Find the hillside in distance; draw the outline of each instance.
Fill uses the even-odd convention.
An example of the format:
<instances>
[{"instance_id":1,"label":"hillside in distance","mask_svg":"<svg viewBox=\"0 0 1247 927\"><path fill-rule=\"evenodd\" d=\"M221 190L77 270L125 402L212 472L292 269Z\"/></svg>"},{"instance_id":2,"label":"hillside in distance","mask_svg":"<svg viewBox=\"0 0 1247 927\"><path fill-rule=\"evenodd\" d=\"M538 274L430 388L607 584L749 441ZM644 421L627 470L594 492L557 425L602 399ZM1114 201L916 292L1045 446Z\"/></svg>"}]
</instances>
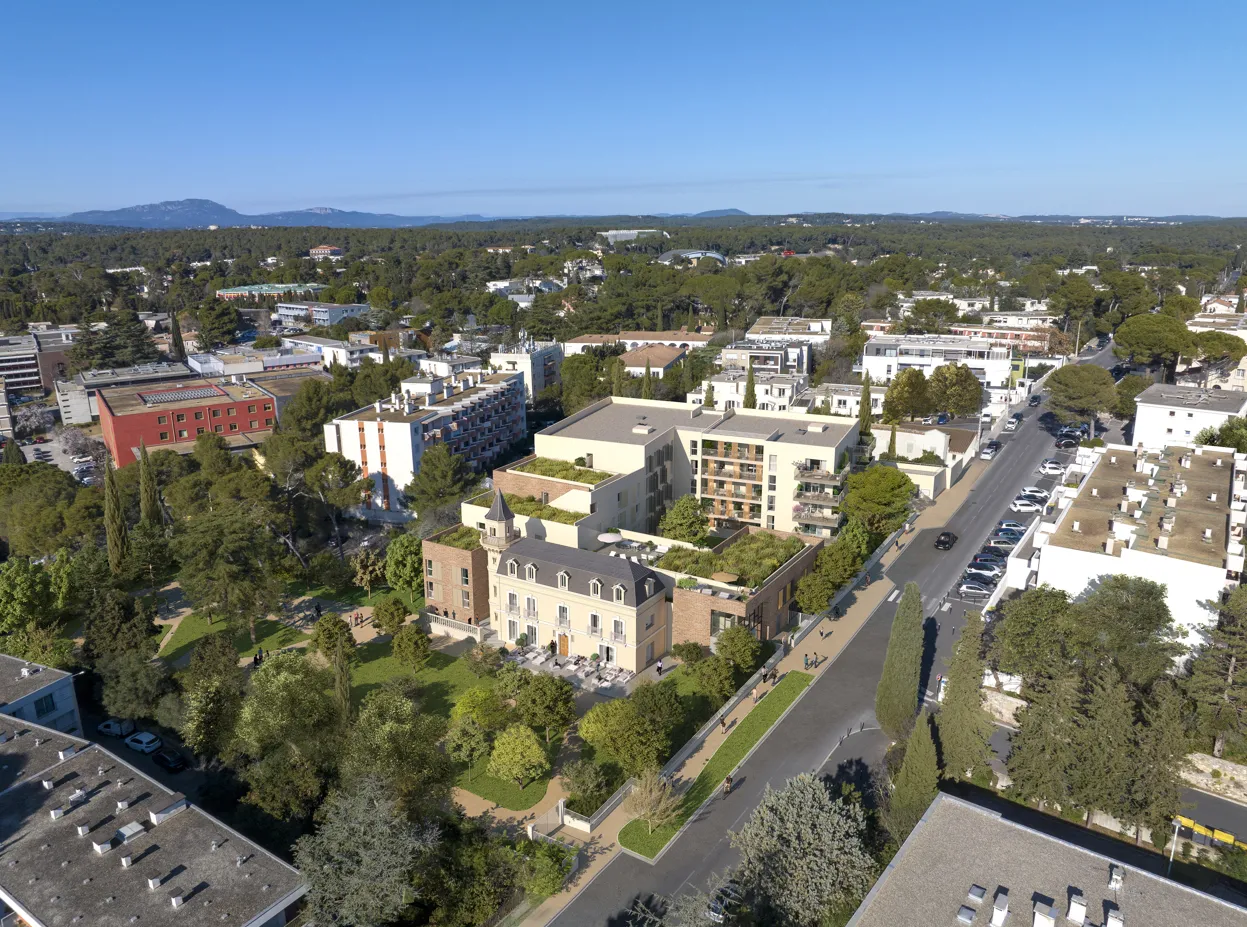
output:
<instances>
[{"instance_id":1,"label":"hillside in distance","mask_svg":"<svg viewBox=\"0 0 1247 927\"><path fill-rule=\"evenodd\" d=\"M154 229L179 229L200 228L214 225L222 227L253 226L308 226L342 228L387 227L409 227L460 221L483 221L485 217L473 215L451 217L429 216L404 216L340 210L324 207L251 215L243 214L213 201L204 199L186 199L108 210L98 210L74 213L58 218L61 222Z\"/></svg>"}]
</instances>

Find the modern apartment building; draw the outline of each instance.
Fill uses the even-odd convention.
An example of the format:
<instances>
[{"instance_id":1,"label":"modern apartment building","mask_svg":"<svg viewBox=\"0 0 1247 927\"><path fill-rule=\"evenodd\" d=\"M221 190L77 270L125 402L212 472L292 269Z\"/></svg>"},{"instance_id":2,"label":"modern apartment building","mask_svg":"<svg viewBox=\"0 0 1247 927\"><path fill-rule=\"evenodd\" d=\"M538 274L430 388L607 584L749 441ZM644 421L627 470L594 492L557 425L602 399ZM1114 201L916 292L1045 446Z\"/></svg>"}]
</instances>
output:
<instances>
[{"instance_id":1,"label":"modern apartment building","mask_svg":"<svg viewBox=\"0 0 1247 927\"><path fill-rule=\"evenodd\" d=\"M326 285L311 283L270 283L233 287L217 290L215 294L218 299L231 300L257 301L264 298L273 298L307 296L314 297L326 289Z\"/></svg>"},{"instance_id":2,"label":"modern apartment building","mask_svg":"<svg viewBox=\"0 0 1247 927\"><path fill-rule=\"evenodd\" d=\"M39 362L39 347L33 335L11 335L0 337L0 374L5 380L7 388L14 391L19 390L42 389L42 383Z\"/></svg>"},{"instance_id":3,"label":"modern apartment building","mask_svg":"<svg viewBox=\"0 0 1247 927\"><path fill-rule=\"evenodd\" d=\"M565 355L570 355L607 344L622 344L626 350L631 351L649 345L661 345L689 350L708 345L714 336L713 332L689 332L686 327L679 330L658 332L634 331L624 331L617 334L594 334L578 336L567 341L563 346Z\"/></svg>"},{"instance_id":4,"label":"modern apartment building","mask_svg":"<svg viewBox=\"0 0 1247 927\"><path fill-rule=\"evenodd\" d=\"M874 383L889 383L902 369L918 368L927 376L943 364L956 363L967 365L985 387L1004 388L1009 386L1011 373L1011 352L1009 348L994 346L989 340L953 335L906 335L874 334L864 347L859 367L861 371L869 373Z\"/></svg>"},{"instance_id":5,"label":"modern apartment building","mask_svg":"<svg viewBox=\"0 0 1247 927\"><path fill-rule=\"evenodd\" d=\"M1247 393L1236 390L1206 389L1200 387L1156 384L1147 388L1136 397L1137 410L1131 443L1149 450L1162 450L1170 445L1192 446L1198 433L1207 428L1218 428L1231 417L1242 417L1247 414Z\"/></svg>"},{"instance_id":6,"label":"modern apartment building","mask_svg":"<svg viewBox=\"0 0 1247 927\"><path fill-rule=\"evenodd\" d=\"M358 367L365 356L380 355L380 351L376 346L365 343L355 343L316 336L304 335L282 336L282 348L283 352L316 354L320 356L324 367L328 368L335 364L350 368Z\"/></svg>"},{"instance_id":7,"label":"modern apartment building","mask_svg":"<svg viewBox=\"0 0 1247 927\"><path fill-rule=\"evenodd\" d=\"M272 393L250 381L221 383L204 379L196 379L169 385L156 384L149 388L119 387L98 390L97 397L102 436L116 466L120 468L136 461L142 444L150 450L167 449L189 454L198 436L211 433L219 434L233 450L257 446L270 434L277 422L276 400Z\"/></svg>"},{"instance_id":8,"label":"modern apartment building","mask_svg":"<svg viewBox=\"0 0 1247 927\"><path fill-rule=\"evenodd\" d=\"M0 715L37 723L63 733L72 734L81 733L82 727L71 673L28 662L11 656L0 654ZM5 729L5 721L0 718L0 731Z\"/></svg>"},{"instance_id":9,"label":"modern apartment building","mask_svg":"<svg viewBox=\"0 0 1247 927\"><path fill-rule=\"evenodd\" d=\"M738 367L732 367L713 375L699 387L688 394L686 400L689 405L703 405L717 410L743 409L747 390L748 371ZM803 374L784 374L758 371L755 367L754 375L756 411L786 411L792 408L798 396L808 387L808 377ZM708 396L713 398L712 404L706 402Z\"/></svg>"},{"instance_id":10,"label":"modern apartment building","mask_svg":"<svg viewBox=\"0 0 1247 927\"><path fill-rule=\"evenodd\" d=\"M547 387L560 382L560 368L563 357L562 346L555 342L531 342L501 346L490 354L489 366L504 373L518 372L523 377L526 394L530 401Z\"/></svg>"},{"instance_id":11,"label":"modern apartment building","mask_svg":"<svg viewBox=\"0 0 1247 927\"><path fill-rule=\"evenodd\" d=\"M833 331L834 321L829 319L809 319L797 317L771 317L763 316L758 319L746 334L746 340L768 342L779 340L789 341L794 340L804 341L812 345L825 345L829 340Z\"/></svg>"},{"instance_id":12,"label":"modern apartment building","mask_svg":"<svg viewBox=\"0 0 1247 927\"><path fill-rule=\"evenodd\" d=\"M497 457L526 434L524 380L518 373L486 376L470 374L462 378L417 377L402 381L400 392L324 425L326 451L341 453L361 467L363 477L373 480L374 488L365 502L363 515L376 520L403 520L416 514L406 507L403 492L418 471L424 450L435 443L444 443L479 472L487 469Z\"/></svg>"},{"instance_id":13,"label":"modern apartment building","mask_svg":"<svg viewBox=\"0 0 1247 927\"><path fill-rule=\"evenodd\" d=\"M861 402L861 384L836 384L824 383L817 386L803 390L793 404L793 410L815 413L826 403L832 415L839 417L858 418ZM881 415L883 403L887 390L886 386L872 385L870 395L870 409L872 416Z\"/></svg>"},{"instance_id":14,"label":"modern apartment building","mask_svg":"<svg viewBox=\"0 0 1247 927\"><path fill-rule=\"evenodd\" d=\"M277 302L276 311L283 325L332 326L348 318L360 318L372 310L368 304L339 304L319 302L289 301Z\"/></svg>"},{"instance_id":15,"label":"modern apartment building","mask_svg":"<svg viewBox=\"0 0 1247 927\"><path fill-rule=\"evenodd\" d=\"M753 340L745 340L736 342L722 349L718 358L719 365L724 368L736 367L747 369L752 364L756 372L783 374L809 374L811 347L809 342L798 340Z\"/></svg>"},{"instance_id":16,"label":"modern apartment building","mask_svg":"<svg viewBox=\"0 0 1247 927\"><path fill-rule=\"evenodd\" d=\"M1247 455L1216 448L1168 447L1162 453L1111 444L1106 448L1081 449L1069 473L1079 480L1078 488L1058 493L1055 521L1041 522L1032 541L1013 553L1029 572L1037 572L1037 582L1064 590L1077 600L1091 594L1105 575L1125 575L1149 579L1166 586L1166 603L1187 644L1199 643L1199 631L1216 622L1218 612L1207 603L1220 601L1222 594L1239 583L1244 567L1244 532L1247 527ZM1025 588L1026 577L1010 584Z\"/></svg>"}]
</instances>

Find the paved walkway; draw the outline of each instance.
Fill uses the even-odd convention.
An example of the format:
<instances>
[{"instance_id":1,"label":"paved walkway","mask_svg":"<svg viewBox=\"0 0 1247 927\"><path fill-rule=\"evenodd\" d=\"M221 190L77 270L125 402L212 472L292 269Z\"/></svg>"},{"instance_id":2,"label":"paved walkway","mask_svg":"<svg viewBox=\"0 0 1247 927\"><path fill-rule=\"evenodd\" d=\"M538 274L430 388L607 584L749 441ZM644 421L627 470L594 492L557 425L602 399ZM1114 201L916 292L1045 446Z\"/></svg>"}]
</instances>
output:
<instances>
[{"instance_id":1,"label":"paved walkway","mask_svg":"<svg viewBox=\"0 0 1247 927\"><path fill-rule=\"evenodd\" d=\"M986 466L986 462L975 460L955 485L946 491L915 520L912 533L902 537L900 550L894 545L870 571L871 583L850 593L842 606L842 617L836 622L824 616L778 665L780 679L790 671L805 669L803 656L818 657L818 667L805 670L816 675L830 670L836 659L878 606L895 588L883 573L903 551L907 537L915 537L919 530L942 526L963 503ZM524 918L522 927L544 927L612 860L619 849L618 833L632 817L621 807L611 813L586 844L587 861L566 890L547 899ZM727 736L753 708L753 700L746 698L728 715L726 732L721 727L712 731L707 739L674 774L673 780L679 789L689 787ZM769 685L759 689L769 690Z\"/></svg>"}]
</instances>

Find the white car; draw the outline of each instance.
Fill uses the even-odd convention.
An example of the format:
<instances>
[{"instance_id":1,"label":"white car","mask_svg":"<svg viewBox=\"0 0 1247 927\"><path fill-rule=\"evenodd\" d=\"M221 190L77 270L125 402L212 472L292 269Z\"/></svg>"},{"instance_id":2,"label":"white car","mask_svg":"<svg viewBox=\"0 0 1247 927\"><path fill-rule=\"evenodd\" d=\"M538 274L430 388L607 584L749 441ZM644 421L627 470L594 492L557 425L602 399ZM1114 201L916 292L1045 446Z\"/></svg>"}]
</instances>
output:
<instances>
[{"instance_id":1,"label":"white car","mask_svg":"<svg viewBox=\"0 0 1247 927\"><path fill-rule=\"evenodd\" d=\"M1049 476L1063 476L1065 472L1065 467L1060 463L1054 460L1044 460L1039 467L1039 471L1042 475Z\"/></svg>"},{"instance_id":2,"label":"white car","mask_svg":"<svg viewBox=\"0 0 1247 927\"><path fill-rule=\"evenodd\" d=\"M1010 510L1016 513L1041 513L1043 510L1043 506L1036 502L1025 498L1018 498L1013 501L1010 506Z\"/></svg>"},{"instance_id":3,"label":"white car","mask_svg":"<svg viewBox=\"0 0 1247 927\"><path fill-rule=\"evenodd\" d=\"M1021 422L1015 419L1009 419L1004 426L1004 431L1008 432L1012 432L1017 430L1021 423Z\"/></svg>"},{"instance_id":4,"label":"white car","mask_svg":"<svg viewBox=\"0 0 1247 927\"><path fill-rule=\"evenodd\" d=\"M1045 499L1045 500L1050 498L1050 493L1047 491L1041 488L1033 486L1028 486L1023 488L1019 491L1019 495L1035 496Z\"/></svg>"},{"instance_id":5,"label":"white car","mask_svg":"<svg viewBox=\"0 0 1247 927\"><path fill-rule=\"evenodd\" d=\"M135 728L135 724L132 720L124 719L110 718L98 725L97 730L99 733L110 736L124 736L133 732Z\"/></svg>"},{"instance_id":6,"label":"white car","mask_svg":"<svg viewBox=\"0 0 1247 927\"><path fill-rule=\"evenodd\" d=\"M1027 526L1017 521L1003 520L996 525L996 530L1008 530L1025 532L1027 530Z\"/></svg>"},{"instance_id":7,"label":"white car","mask_svg":"<svg viewBox=\"0 0 1247 927\"><path fill-rule=\"evenodd\" d=\"M153 753L162 746L162 742L161 738L151 733L140 731L126 738L125 743L128 747L141 753L149 754Z\"/></svg>"}]
</instances>

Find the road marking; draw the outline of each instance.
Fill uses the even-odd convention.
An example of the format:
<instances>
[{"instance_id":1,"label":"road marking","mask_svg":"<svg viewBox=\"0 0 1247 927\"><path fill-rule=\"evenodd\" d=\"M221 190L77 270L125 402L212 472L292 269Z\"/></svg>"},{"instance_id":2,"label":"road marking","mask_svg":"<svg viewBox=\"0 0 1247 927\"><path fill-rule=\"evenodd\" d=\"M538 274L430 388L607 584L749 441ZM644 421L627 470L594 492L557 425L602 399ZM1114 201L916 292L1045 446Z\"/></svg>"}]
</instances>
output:
<instances>
[{"instance_id":1,"label":"road marking","mask_svg":"<svg viewBox=\"0 0 1247 927\"><path fill-rule=\"evenodd\" d=\"M891 602L896 600L900 593L900 589L897 588L889 595L886 601Z\"/></svg>"},{"instance_id":2,"label":"road marking","mask_svg":"<svg viewBox=\"0 0 1247 927\"><path fill-rule=\"evenodd\" d=\"M940 610L944 612L950 611L952 607L951 603L945 601L945 603L941 606Z\"/></svg>"}]
</instances>

